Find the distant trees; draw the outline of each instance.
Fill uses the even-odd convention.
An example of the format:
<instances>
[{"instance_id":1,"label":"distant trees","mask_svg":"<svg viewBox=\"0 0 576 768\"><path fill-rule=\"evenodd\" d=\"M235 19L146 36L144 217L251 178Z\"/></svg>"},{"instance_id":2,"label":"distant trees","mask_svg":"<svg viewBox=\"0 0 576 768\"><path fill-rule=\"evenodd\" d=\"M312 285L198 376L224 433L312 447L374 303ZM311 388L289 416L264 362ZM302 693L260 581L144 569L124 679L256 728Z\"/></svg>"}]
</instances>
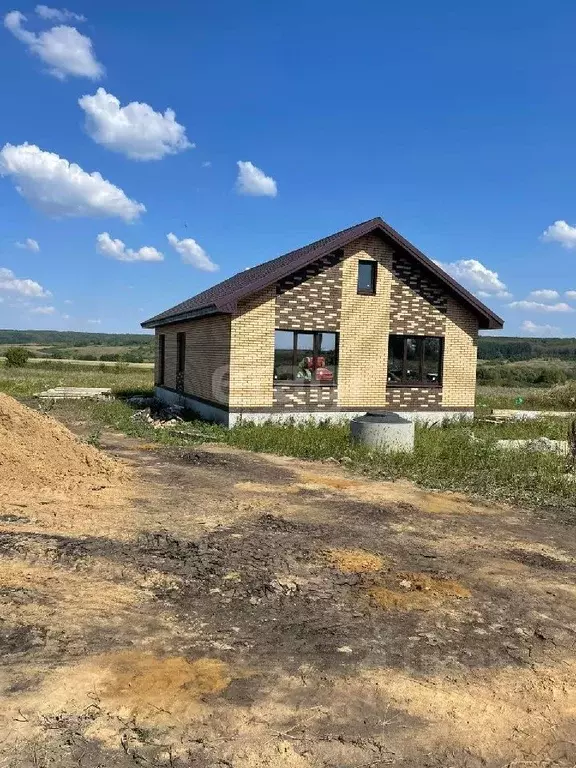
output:
<instances>
[{"instance_id":1,"label":"distant trees","mask_svg":"<svg viewBox=\"0 0 576 768\"><path fill-rule=\"evenodd\" d=\"M576 361L576 339L564 338L520 338L510 337L480 336L478 346L478 355L480 359L488 360L517 361L526 361L536 359L546 359L555 358L568 361L572 360Z\"/></svg>"},{"instance_id":2,"label":"distant trees","mask_svg":"<svg viewBox=\"0 0 576 768\"><path fill-rule=\"evenodd\" d=\"M6 351L5 355L6 359L6 365L9 367L23 367L27 364L28 360L31 355L29 350L23 347L9 347Z\"/></svg>"}]
</instances>

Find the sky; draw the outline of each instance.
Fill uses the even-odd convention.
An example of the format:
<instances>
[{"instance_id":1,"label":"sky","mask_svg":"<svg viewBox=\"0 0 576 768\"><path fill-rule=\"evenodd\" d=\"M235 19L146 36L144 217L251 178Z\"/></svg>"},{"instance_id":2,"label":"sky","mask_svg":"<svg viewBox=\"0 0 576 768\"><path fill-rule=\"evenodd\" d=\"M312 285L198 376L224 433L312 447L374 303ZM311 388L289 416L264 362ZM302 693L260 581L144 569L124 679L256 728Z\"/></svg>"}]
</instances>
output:
<instances>
[{"instance_id":1,"label":"sky","mask_svg":"<svg viewBox=\"0 0 576 768\"><path fill-rule=\"evenodd\" d=\"M418 0L395 4L386 0L294 0L290 2L167 0L161 5L124 0L70 1L67 6L2 3L0 37L0 327L125 332L140 331L140 322L237 272L363 220L380 216L474 292L505 320L505 335L576 336L576 102L574 98L576 5L568 0L470 3Z\"/></svg>"}]
</instances>

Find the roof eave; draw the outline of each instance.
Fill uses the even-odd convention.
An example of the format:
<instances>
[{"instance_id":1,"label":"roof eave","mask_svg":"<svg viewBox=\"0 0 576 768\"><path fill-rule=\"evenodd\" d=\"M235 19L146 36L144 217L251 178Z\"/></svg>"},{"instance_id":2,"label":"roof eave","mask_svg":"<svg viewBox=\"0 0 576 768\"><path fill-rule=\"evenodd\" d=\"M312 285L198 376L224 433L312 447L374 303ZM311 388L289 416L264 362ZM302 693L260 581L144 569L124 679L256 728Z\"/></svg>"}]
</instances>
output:
<instances>
[{"instance_id":1,"label":"roof eave","mask_svg":"<svg viewBox=\"0 0 576 768\"><path fill-rule=\"evenodd\" d=\"M191 310L167 317L153 317L141 323L141 327L147 329L152 329L163 326L180 323L210 315L225 313L225 311L214 305L209 305L202 308Z\"/></svg>"}]
</instances>

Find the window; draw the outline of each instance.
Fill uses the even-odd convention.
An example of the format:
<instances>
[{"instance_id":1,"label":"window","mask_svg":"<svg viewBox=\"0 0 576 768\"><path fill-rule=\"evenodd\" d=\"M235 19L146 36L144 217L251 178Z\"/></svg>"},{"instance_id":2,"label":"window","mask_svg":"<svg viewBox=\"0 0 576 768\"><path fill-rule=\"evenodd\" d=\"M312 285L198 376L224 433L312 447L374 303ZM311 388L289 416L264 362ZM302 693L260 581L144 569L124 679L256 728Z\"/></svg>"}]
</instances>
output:
<instances>
[{"instance_id":1,"label":"window","mask_svg":"<svg viewBox=\"0 0 576 768\"><path fill-rule=\"evenodd\" d=\"M185 367L186 338L186 334L183 332L178 332L176 340L177 342L176 370L178 374L184 373Z\"/></svg>"},{"instance_id":2,"label":"window","mask_svg":"<svg viewBox=\"0 0 576 768\"><path fill-rule=\"evenodd\" d=\"M390 385L418 385L437 386L441 384L442 373L443 339L439 337L407 336L391 335L389 339L388 358L388 373L387 380Z\"/></svg>"},{"instance_id":3,"label":"window","mask_svg":"<svg viewBox=\"0 0 576 768\"><path fill-rule=\"evenodd\" d=\"M335 384L337 379L338 351L337 333L325 332L291 331L276 330L275 337L274 379L277 382L286 382L300 384L330 385Z\"/></svg>"},{"instance_id":4,"label":"window","mask_svg":"<svg viewBox=\"0 0 576 768\"><path fill-rule=\"evenodd\" d=\"M165 334L159 334L157 338L158 340L158 348L157 352L158 356L157 363L157 384L161 386L164 384L165 374Z\"/></svg>"},{"instance_id":5,"label":"window","mask_svg":"<svg viewBox=\"0 0 576 768\"><path fill-rule=\"evenodd\" d=\"M361 260L358 263L358 274L357 293L365 295L374 295L376 292L377 262L373 261Z\"/></svg>"}]
</instances>

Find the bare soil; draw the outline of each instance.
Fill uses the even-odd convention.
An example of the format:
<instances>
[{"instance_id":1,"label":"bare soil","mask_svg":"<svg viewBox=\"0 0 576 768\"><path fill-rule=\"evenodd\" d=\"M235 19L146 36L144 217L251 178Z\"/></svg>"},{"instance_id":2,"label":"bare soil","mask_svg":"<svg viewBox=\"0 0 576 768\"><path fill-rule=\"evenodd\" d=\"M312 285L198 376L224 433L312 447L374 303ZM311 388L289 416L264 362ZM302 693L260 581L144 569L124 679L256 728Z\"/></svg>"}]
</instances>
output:
<instances>
[{"instance_id":1,"label":"bare soil","mask_svg":"<svg viewBox=\"0 0 576 768\"><path fill-rule=\"evenodd\" d=\"M35 768L197 767L358 768L394 765L406 768L570 766L576 765L576 529L519 509L480 505L459 495L425 492L405 482L375 482L352 476L334 464L309 463L212 446L186 450L154 447L110 433L102 438L105 449L133 467L120 486L83 488L79 496L2 498L0 525L0 766Z\"/></svg>"}]
</instances>

